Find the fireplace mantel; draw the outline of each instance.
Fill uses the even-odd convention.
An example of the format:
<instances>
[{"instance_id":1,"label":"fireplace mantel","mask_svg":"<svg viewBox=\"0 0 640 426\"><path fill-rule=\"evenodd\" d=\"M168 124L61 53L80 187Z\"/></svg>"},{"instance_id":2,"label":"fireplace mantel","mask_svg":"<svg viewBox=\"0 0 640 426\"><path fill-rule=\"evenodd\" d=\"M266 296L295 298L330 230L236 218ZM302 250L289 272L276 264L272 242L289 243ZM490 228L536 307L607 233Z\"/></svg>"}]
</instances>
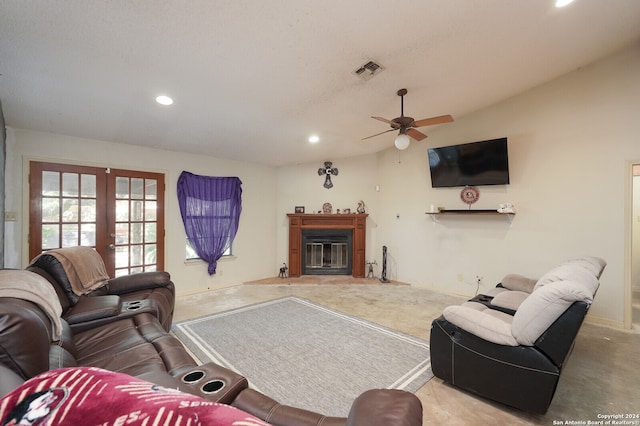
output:
<instances>
[{"instance_id":1,"label":"fireplace mantel","mask_svg":"<svg viewBox=\"0 0 640 426\"><path fill-rule=\"evenodd\" d=\"M302 267L301 263L302 259L302 229L353 229L353 241L352 245L353 257L352 274L354 278L365 278L366 219L369 214L286 214L289 218L289 276L294 277L298 277L301 275Z\"/></svg>"}]
</instances>

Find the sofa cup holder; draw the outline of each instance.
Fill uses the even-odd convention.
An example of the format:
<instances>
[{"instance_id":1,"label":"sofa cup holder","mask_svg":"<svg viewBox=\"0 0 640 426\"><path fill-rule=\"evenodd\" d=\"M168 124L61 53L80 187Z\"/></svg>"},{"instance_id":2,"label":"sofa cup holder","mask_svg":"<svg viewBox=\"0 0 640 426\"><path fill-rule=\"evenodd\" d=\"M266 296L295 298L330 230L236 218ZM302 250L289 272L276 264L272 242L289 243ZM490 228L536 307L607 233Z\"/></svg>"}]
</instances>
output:
<instances>
[{"instance_id":1,"label":"sofa cup holder","mask_svg":"<svg viewBox=\"0 0 640 426\"><path fill-rule=\"evenodd\" d=\"M226 384L224 380L218 378L206 380L200 387L200 391L204 394L214 394L220 391L226 387ZM187 373L182 376L181 381L189 385L194 385L202 381L206 378L207 374L204 370L197 369L199 370L194 370Z\"/></svg>"},{"instance_id":2,"label":"sofa cup holder","mask_svg":"<svg viewBox=\"0 0 640 426\"><path fill-rule=\"evenodd\" d=\"M225 388L225 382L219 379L216 379L208 381L202 385L201 390L204 394L213 394L219 392L223 389Z\"/></svg>"},{"instance_id":3,"label":"sofa cup holder","mask_svg":"<svg viewBox=\"0 0 640 426\"><path fill-rule=\"evenodd\" d=\"M196 383L203 379L206 375L206 373L202 370L194 370L184 375L181 380L185 383L187 384L191 384Z\"/></svg>"},{"instance_id":4,"label":"sofa cup holder","mask_svg":"<svg viewBox=\"0 0 640 426\"><path fill-rule=\"evenodd\" d=\"M142 302L140 301L131 301L133 302L128 302L126 306L126 310L130 311L134 311L139 310L142 306Z\"/></svg>"}]
</instances>

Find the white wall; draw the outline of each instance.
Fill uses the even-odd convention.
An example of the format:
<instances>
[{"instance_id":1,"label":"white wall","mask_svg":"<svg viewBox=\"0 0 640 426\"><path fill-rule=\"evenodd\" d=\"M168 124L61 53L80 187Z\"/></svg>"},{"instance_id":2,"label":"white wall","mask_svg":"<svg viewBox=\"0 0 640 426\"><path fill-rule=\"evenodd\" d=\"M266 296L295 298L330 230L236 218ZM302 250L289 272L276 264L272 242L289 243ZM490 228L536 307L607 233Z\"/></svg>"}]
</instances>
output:
<instances>
[{"instance_id":1,"label":"white wall","mask_svg":"<svg viewBox=\"0 0 640 426\"><path fill-rule=\"evenodd\" d=\"M564 259L582 255L600 256L608 261L596 299L590 313L592 319L619 326L623 325L625 303L625 232L630 232L630 224L624 224L630 161L640 160L640 47L633 47L609 58L466 117L457 117L455 122L432 130L425 141L413 144L398 163L398 151L390 150L380 154L378 176L382 188L378 205L378 243L389 245L396 278L413 284L466 295L475 294L475 275L483 276L481 291L492 287L507 273L515 272L535 277ZM505 136L509 139L511 185L480 188L480 199L472 208L497 208L500 203L509 202L515 204L517 212L512 225L504 217L441 217L436 225L424 214L430 204L456 209L467 208L459 198L460 188L431 189L427 160L426 147L470 142Z\"/></svg>"},{"instance_id":2,"label":"white wall","mask_svg":"<svg viewBox=\"0 0 640 426\"><path fill-rule=\"evenodd\" d=\"M331 203L334 211L349 208L355 213L358 200L363 200L367 208L369 215L367 219L367 237L366 256L367 260L375 258L376 253L375 249L377 226L376 220L377 200L377 195L375 187L377 182L377 155L368 155L366 156L340 159L328 158L339 171L338 176L332 176L333 188L327 189L323 187L325 176L318 176L318 168L324 168L324 162L309 163L279 168L277 173L278 189L277 212L277 255L280 262L288 262L288 222L287 213L293 213L295 206L304 206L306 213L318 212L326 201Z\"/></svg>"},{"instance_id":3,"label":"white wall","mask_svg":"<svg viewBox=\"0 0 640 426\"><path fill-rule=\"evenodd\" d=\"M28 160L34 160L148 171L165 173L166 190L165 203L166 236L165 269L170 272L179 294L186 294L234 285L247 281L276 275L278 266L273 243L276 238L275 219L276 205L276 168L189 154L71 137L25 130L10 130L7 143L7 159L6 210L18 213L18 222L7 222L6 255L6 267L24 267L29 262L27 250L28 206L28 185L24 168L28 171ZM198 174L218 176L238 176L243 182L243 207L239 229L234 244L234 258L219 261L217 275L209 276L204 262L185 262L185 244L186 238L177 203L176 186L179 175L184 170Z\"/></svg>"}]
</instances>

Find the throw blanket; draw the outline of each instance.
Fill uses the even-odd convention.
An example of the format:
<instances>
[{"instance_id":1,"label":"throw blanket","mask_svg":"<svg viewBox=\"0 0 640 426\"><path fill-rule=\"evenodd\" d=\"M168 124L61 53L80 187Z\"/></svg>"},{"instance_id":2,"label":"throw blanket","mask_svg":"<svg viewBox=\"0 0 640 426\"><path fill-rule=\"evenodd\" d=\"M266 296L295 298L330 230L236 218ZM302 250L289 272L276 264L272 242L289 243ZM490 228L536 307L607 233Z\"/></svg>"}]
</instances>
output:
<instances>
[{"instance_id":1,"label":"throw blanket","mask_svg":"<svg viewBox=\"0 0 640 426\"><path fill-rule=\"evenodd\" d=\"M197 396L162 387L131 376L90 367L79 367L48 371L31 379L12 391L0 401L0 425L90 425L113 426L119 425L228 426L268 426L269 424L234 407L209 401Z\"/></svg>"},{"instance_id":2,"label":"throw blanket","mask_svg":"<svg viewBox=\"0 0 640 426\"><path fill-rule=\"evenodd\" d=\"M73 292L78 295L83 295L88 293L107 284L109 278L103 261L99 254L92 248L88 247L79 246L75 247L56 249L47 251L38 256L34 260L41 256L48 255L54 256L60 263L65 271L71 285Z\"/></svg>"},{"instance_id":3,"label":"throw blanket","mask_svg":"<svg viewBox=\"0 0 640 426\"><path fill-rule=\"evenodd\" d=\"M5 297L16 298L29 301L38 305L48 316L52 324L54 334L53 340L58 341L62 333L62 323L60 317L62 313L62 308L57 295L51 284L47 280L36 273L24 270L8 270L0 270L0 297Z\"/></svg>"}]
</instances>

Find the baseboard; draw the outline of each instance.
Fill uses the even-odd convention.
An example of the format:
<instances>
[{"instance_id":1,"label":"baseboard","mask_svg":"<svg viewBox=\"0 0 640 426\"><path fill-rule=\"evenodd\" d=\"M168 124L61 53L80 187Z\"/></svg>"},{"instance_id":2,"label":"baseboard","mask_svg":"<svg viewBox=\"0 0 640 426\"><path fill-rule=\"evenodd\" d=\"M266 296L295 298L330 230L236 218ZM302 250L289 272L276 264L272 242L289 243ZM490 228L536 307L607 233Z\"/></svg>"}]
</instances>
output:
<instances>
[{"instance_id":1,"label":"baseboard","mask_svg":"<svg viewBox=\"0 0 640 426\"><path fill-rule=\"evenodd\" d=\"M618 329L625 331L632 331L632 329L626 328L624 322L598 317L591 315L587 315L585 319L585 323L592 325L603 326Z\"/></svg>"}]
</instances>

